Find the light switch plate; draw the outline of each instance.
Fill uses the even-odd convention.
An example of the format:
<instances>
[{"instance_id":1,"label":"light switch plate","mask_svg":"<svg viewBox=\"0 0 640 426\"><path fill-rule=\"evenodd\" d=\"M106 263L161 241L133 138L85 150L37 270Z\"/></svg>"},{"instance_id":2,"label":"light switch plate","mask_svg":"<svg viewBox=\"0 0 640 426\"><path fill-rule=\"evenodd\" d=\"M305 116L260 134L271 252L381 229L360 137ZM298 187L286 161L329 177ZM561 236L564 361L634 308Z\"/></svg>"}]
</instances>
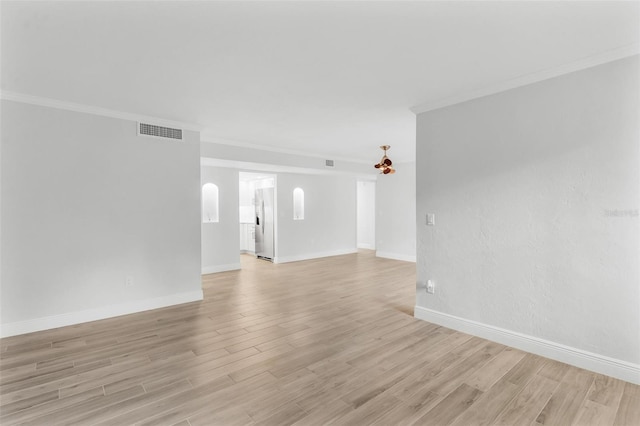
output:
<instances>
[{"instance_id":1,"label":"light switch plate","mask_svg":"<svg viewBox=\"0 0 640 426\"><path fill-rule=\"evenodd\" d=\"M426 224L429 226L434 226L435 224L435 214L427 214L426 219Z\"/></svg>"}]
</instances>

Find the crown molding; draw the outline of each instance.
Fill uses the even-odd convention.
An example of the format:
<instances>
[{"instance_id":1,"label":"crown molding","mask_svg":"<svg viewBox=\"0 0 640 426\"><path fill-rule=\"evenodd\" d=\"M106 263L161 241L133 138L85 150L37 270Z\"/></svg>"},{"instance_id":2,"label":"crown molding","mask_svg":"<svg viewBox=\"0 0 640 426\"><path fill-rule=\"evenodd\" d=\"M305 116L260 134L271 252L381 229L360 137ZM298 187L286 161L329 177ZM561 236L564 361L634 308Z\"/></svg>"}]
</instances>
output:
<instances>
[{"instance_id":1,"label":"crown molding","mask_svg":"<svg viewBox=\"0 0 640 426\"><path fill-rule=\"evenodd\" d=\"M157 125L201 132L201 141L206 142L266 151L314 158L331 159L342 162L360 164L369 164L370 161L358 159L331 156L310 152L287 149L216 137L206 133L206 128L202 125L171 120L150 116L114 110L50 98L29 95L17 92L2 90L0 94L0 99L34 105L47 107L95 115L138 122L145 122Z\"/></svg>"},{"instance_id":2,"label":"crown molding","mask_svg":"<svg viewBox=\"0 0 640 426\"><path fill-rule=\"evenodd\" d=\"M76 103L63 101L55 99L36 96L4 90L0 92L0 99L29 104L71 111L131 121L142 122L169 127L179 128L186 130L201 132L203 128L201 125L170 120L138 114L108 109Z\"/></svg>"},{"instance_id":3,"label":"crown molding","mask_svg":"<svg viewBox=\"0 0 640 426\"><path fill-rule=\"evenodd\" d=\"M203 142L219 144L238 147L271 152L308 157L334 160L342 162L361 164L370 164L372 161L342 157L338 157L306 151L302 151L257 144L241 141L216 137L205 133L201 135L201 141Z\"/></svg>"},{"instance_id":4,"label":"crown molding","mask_svg":"<svg viewBox=\"0 0 640 426\"><path fill-rule=\"evenodd\" d=\"M587 57L581 59L567 64L543 70L504 81L495 85L437 100L427 102L410 108L413 113L418 114L442 108L475 99L509 90L581 70L628 57L640 54L640 43L634 44L625 46Z\"/></svg>"},{"instance_id":5,"label":"crown molding","mask_svg":"<svg viewBox=\"0 0 640 426\"><path fill-rule=\"evenodd\" d=\"M201 166L208 167L229 168L241 171L254 172L277 173L290 173L312 175L322 175L347 176L354 177L358 180L367 181L375 181L379 173L373 173L357 172L346 170L341 170L291 166L268 163L261 163L221 159L206 157L201 157L200 162Z\"/></svg>"}]
</instances>

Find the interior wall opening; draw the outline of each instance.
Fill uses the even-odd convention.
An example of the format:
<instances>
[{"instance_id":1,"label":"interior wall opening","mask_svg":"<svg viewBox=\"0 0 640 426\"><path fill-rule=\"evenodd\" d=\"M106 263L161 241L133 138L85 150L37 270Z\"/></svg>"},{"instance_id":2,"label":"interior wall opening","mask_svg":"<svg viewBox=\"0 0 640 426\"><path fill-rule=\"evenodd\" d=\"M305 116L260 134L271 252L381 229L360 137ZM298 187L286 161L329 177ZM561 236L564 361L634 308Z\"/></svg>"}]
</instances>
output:
<instances>
[{"instance_id":1,"label":"interior wall opening","mask_svg":"<svg viewBox=\"0 0 640 426\"><path fill-rule=\"evenodd\" d=\"M272 174L249 172L239 172L239 206L240 240L240 253L257 257L264 260L273 261L276 255L276 199L275 195L276 185L276 175Z\"/></svg>"}]
</instances>

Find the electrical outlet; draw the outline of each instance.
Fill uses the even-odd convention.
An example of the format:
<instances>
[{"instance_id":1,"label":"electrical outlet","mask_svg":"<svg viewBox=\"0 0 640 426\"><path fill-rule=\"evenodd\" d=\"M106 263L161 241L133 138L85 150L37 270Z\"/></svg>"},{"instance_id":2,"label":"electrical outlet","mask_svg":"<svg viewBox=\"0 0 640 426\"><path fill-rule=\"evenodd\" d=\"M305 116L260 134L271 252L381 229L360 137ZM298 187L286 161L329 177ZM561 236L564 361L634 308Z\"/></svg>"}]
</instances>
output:
<instances>
[{"instance_id":1,"label":"electrical outlet","mask_svg":"<svg viewBox=\"0 0 640 426\"><path fill-rule=\"evenodd\" d=\"M131 276L126 276L125 279L125 287L132 287L133 285L133 277Z\"/></svg>"},{"instance_id":2,"label":"electrical outlet","mask_svg":"<svg viewBox=\"0 0 640 426\"><path fill-rule=\"evenodd\" d=\"M432 280L428 280L427 283L426 288L426 292L430 294L434 294L435 292L435 282Z\"/></svg>"}]
</instances>

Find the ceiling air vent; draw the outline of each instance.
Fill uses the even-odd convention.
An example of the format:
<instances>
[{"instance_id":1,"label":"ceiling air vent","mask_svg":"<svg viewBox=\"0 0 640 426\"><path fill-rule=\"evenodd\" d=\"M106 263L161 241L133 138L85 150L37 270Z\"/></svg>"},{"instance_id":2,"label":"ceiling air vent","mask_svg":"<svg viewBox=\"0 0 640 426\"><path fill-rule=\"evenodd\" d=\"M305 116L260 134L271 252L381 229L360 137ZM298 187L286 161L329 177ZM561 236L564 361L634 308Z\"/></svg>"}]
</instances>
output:
<instances>
[{"instance_id":1,"label":"ceiling air vent","mask_svg":"<svg viewBox=\"0 0 640 426\"><path fill-rule=\"evenodd\" d=\"M150 124L142 123L138 123L138 134L140 135L179 140L183 140L183 133L182 129L180 129L165 127Z\"/></svg>"},{"instance_id":2,"label":"ceiling air vent","mask_svg":"<svg viewBox=\"0 0 640 426\"><path fill-rule=\"evenodd\" d=\"M333 168L334 166L334 160L325 160L325 167L328 167Z\"/></svg>"}]
</instances>

